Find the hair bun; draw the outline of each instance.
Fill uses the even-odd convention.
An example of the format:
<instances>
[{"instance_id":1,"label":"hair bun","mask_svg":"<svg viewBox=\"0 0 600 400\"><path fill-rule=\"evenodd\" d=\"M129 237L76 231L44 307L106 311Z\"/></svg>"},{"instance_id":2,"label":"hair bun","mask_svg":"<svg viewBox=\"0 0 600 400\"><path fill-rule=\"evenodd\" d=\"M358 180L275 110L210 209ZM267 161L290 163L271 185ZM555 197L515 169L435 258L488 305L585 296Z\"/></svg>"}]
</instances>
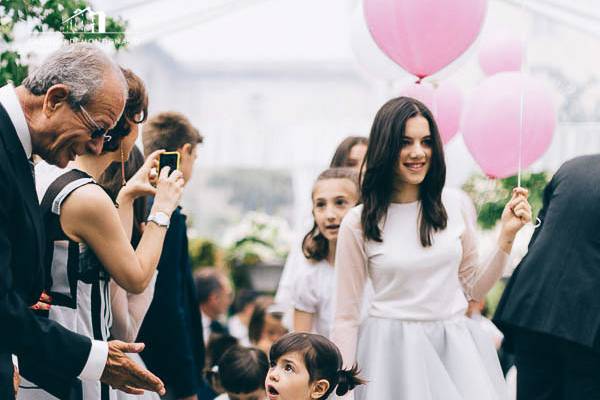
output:
<instances>
[{"instance_id":1,"label":"hair bun","mask_svg":"<svg viewBox=\"0 0 600 400\"><path fill-rule=\"evenodd\" d=\"M357 386L365 383L362 379L358 377L358 373L359 373L357 365L354 365L350 370L346 370L342 369L338 370L338 383L336 391L336 395L341 396L352 390Z\"/></svg>"}]
</instances>

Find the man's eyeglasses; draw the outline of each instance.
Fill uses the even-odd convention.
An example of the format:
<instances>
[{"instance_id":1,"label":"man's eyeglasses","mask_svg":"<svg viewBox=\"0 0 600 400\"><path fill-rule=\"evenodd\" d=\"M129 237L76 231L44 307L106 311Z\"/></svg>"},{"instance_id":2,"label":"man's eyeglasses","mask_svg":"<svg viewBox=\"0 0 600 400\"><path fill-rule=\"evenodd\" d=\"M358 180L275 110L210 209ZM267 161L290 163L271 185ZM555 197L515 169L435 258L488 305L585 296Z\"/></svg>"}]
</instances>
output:
<instances>
[{"instance_id":1,"label":"man's eyeglasses","mask_svg":"<svg viewBox=\"0 0 600 400\"><path fill-rule=\"evenodd\" d=\"M111 141L112 137L113 136L107 135L108 129L102 127L98 124L95 121L86 110L83 106L79 105L81 112L88 124L93 125L94 129L91 133L91 138L94 139L101 137L103 137L105 142Z\"/></svg>"}]
</instances>

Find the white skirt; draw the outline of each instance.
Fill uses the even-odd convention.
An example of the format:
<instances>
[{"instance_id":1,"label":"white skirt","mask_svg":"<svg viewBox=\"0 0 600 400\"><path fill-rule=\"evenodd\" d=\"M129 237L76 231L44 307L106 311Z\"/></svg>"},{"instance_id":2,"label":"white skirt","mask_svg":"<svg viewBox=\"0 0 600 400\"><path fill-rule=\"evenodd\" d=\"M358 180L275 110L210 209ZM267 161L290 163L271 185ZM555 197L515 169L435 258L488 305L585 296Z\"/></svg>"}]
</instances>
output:
<instances>
[{"instance_id":1,"label":"white skirt","mask_svg":"<svg viewBox=\"0 0 600 400\"><path fill-rule=\"evenodd\" d=\"M477 323L464 317L440 321L410 321L370 317L362 324L359 335L357 361L362 375L369 383L355 388L355 400L508 400L508 391L494 346L491 338L482 331Z\"/></svg>"}]
</instances>

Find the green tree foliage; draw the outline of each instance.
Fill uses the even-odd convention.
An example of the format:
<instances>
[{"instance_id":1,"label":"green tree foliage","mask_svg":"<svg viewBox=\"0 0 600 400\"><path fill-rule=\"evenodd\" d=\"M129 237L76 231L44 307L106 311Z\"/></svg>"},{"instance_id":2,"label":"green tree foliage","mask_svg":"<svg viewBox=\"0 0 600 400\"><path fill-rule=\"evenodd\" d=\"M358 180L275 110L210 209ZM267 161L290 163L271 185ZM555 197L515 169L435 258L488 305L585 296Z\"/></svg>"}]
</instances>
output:
<instances>
[{"instance_id":1,"label":"green tree foliage","mask_svg":"<svg viewBox=\"0 0 600 400\"><path fill-rule=\"evenodd\" d=\"M491 180L479 174L471 177L463 187L473 200L478 213L478 224L483 229L492 229L500 218L502 214L504 207L511 197L511 192L513 188L517 186L517 176L513 176L508 178L497 180ZM521 186L529 190L529 201L532 207L534 219L541 209L543 200L543 191L549 180L550 176L545 172L538 173L522 174Z\"/></svg>"},{"instance_id":2,"label":"green tree foliage","mask_svg":"<svg viewBox=\"0 0 600 400\"><path fill-rule=\"evenodd\" d=\"M27 75L29 69L20 54L8 47L14 43L14 28L16 24L23 23L30 27L32 35L50 32L61 32L65 40L73 42L78 41L110 41L117 50L126 46L125 35L126 24L123 20L106 17L106 26L105 33L92 32L89 25L81 22L76 25L66 25L62 23L79 10L85 9L91 5L85 0L0 0L0 86L4 85L9 81L18 86Z\"/></svg>"},{"instance_id":3,"label":"green tree foliage","mask_svg":"<svg viewBox=\"0 0 600 400\"><path fill-rule=\"evenodd\" d=\"M207 239L200 238L190 239L189 247L189 251L193 269L206 266L211 266L211 267L216 265L216 254L218 250L218 246L212 241Z\"/></svg>"}]
</instances>

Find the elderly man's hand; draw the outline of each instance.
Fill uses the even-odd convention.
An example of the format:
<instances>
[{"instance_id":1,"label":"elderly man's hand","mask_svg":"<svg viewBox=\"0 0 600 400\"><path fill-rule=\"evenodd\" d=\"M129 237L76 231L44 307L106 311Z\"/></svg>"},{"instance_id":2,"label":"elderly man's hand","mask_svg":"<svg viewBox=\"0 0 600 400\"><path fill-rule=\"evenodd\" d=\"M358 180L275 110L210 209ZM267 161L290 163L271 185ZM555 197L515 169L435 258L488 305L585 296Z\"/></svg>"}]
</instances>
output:
<instances>
[{"instance_id":1,"label":"elderly man's hand","mask_svg":"<svg viewBox=\"0 0 600 400\"><path fill-rule=\"evenodd\" d=\"M100 381L112 386L114 388L130 394L139 395L143 394L145 390L156 392L161 395L165 395L165 390L163 382L157 377L148 371L143 369L126 356L125 353L138 353L143 350L144 345L140 343L127 343L116 340L108 342L108 347L109 351L106 365Z\"/></svg>"}]
</instances>

